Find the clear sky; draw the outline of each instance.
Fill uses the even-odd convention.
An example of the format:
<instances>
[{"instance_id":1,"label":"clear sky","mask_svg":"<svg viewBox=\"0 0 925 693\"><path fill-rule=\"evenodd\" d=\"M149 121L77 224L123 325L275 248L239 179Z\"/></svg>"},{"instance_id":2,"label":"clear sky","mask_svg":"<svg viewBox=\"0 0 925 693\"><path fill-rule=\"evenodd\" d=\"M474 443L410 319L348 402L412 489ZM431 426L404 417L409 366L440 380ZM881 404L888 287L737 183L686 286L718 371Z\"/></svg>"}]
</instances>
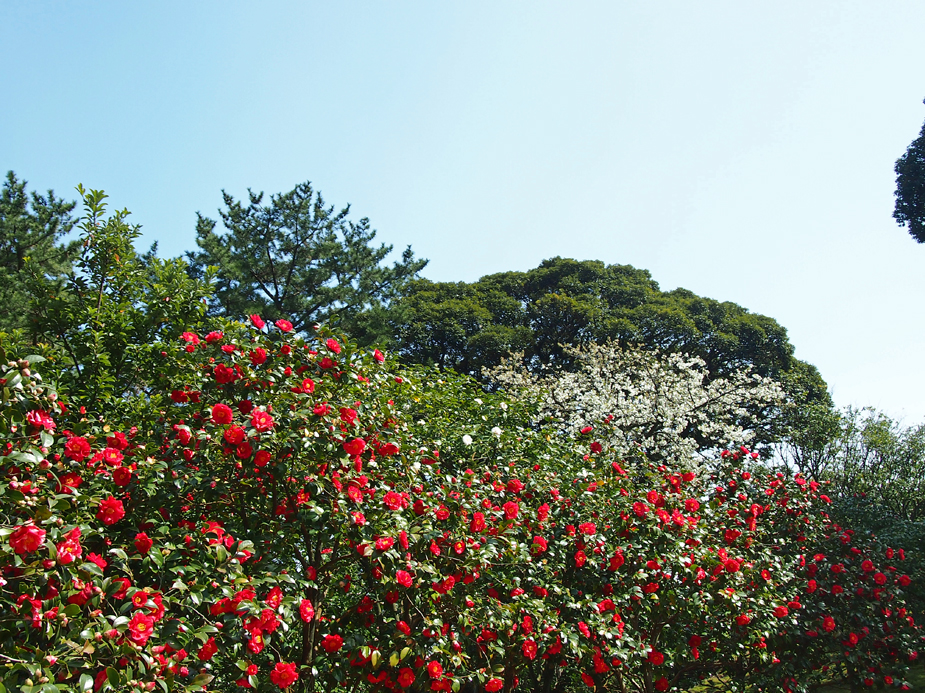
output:
<instances>
[{"instance_id":1,"label":"clear sky","mask_svg":"<svg viewBox=\"0 0 925 693\"><path fill-rule=\"evenodd\" d=\"M337 207L350 203L355 217L369 217L381 240L431 259L423 275L435 280L469 281L497 271L529 269L556 255L648 268L664 290L679 286L771 316L787 328L798 357L819 366L839 405L875 405L911 424L925 421L925 249L892 221L895 162L925 121L925 4L919 0L776 2L446 2L57 2L0 0L0 59L4 65L0 106L0 169L14 171L34 188L72 197L75 184L107 190L115 207L127 207L165 256L193 248L196 211L216 217L222 188L239 197L249 188L281 193L308 179Z\"/></svg>"}]
</instances>

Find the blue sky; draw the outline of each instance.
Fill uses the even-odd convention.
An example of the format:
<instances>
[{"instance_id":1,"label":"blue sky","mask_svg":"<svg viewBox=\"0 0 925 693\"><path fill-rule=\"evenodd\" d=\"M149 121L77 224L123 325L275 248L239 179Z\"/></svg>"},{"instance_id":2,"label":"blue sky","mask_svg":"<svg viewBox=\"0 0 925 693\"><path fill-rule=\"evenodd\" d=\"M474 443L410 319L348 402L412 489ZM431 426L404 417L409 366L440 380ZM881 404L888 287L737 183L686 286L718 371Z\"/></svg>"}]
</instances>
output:
<instances>
[{"instance_id":1,"label":"blue sky","mask_svg":"<svg viewBox=\"0 0 925 693\"><path fill-rule=\"evenodd\" d=\"M925 249L892 221L893 164L925 121L925 3L909 1L872 2L470 2L315 2L0 3L0 57L5 67L0 126L0 168L14 170L34 188L72 197L75 184L107 190L114 205L128 209L165 256L193 248L196 211L215 217L222 189L241 197L249 187L272 194L310 179L336 207L350 203L355 217L369 217L381 240L431 259L423 275L436 280L470 280L498 271L528 269L555 255L647 268L665 290L679 286L771 316L787 327L798 356L820 367L839 405L876 405L911 424L925 421Z\"/></svg>"}]
</instances>

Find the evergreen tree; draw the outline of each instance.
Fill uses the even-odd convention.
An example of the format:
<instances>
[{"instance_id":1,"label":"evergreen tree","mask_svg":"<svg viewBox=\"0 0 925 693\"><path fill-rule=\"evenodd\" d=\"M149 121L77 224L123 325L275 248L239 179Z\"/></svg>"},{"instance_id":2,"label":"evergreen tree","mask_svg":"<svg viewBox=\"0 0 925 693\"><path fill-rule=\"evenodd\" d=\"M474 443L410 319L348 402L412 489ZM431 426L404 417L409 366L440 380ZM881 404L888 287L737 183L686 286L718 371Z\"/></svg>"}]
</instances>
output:
<instances>
[{"instance_id":1,"label":"evergreen tree","mask_svg":"<svg viewBox=\"0 0 925 693\"><path fill-rule=\"evenodd\" d=\"M409 246L391 268L382 262L392 249L389 245L371 246L376 234L365 217L356 222L348 219L349 205L336 213L333 206L326 206L321 194L306 181L288 192L271 196L268 204L263 204L264 194L249 191L249 200L244 204L223 191L225 209L220 211L225 232L216 232L217 221L198 215L197 242L200 250L188 254L192 271L199 276L211 265L219 270L210 312L238 319L257 312L270 319L284 318L291 321L296 330L304 330L317 323L340 322L343 328L366 342L378 337L377 319L382 310L427 263L415 258Z\"/></svg>"},{"instance_id":2,"label":"evergreen tree","mask_svg":"<svg viewBox=\"0 0 925 693\"><path fill-rule=\"evenodd\" d=\"M0 314L0 330L35 328L34 321L35 315L31 298L35 294L34 285L39 282L55 285L67 274L78 251L79 242L63 242L64 237L73 229L75 222L71 215L76 203L58 199L50 189L45 197L35 192L26 193L27 181L18 179L13 171L9 171L0 191L0 304L4 309Z\"/></svg>"}]
</instances>

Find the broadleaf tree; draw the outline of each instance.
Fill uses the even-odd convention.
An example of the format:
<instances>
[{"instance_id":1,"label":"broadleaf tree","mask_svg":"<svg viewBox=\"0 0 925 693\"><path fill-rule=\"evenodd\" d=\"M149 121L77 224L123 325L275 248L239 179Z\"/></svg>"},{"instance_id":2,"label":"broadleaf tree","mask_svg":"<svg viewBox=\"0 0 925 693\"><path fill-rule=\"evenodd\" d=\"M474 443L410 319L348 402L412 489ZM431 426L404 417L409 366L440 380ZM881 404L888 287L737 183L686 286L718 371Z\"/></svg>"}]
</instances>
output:
<instances>
[{"instance_id":1,"label":"broadleaf tree","mask_svg":"<svg viewBox=\"0 0 925 693\"><path fill-rule=\"evenodd\" d=\"M87 190L78 185L86 211L80 222L80 249L71 272L57 285L47 282L34 284L35 337L37 350L49 360L44 371L68 390L73 402L91 412L112 411L133 402L146 402L146 397L125 398L126 394L141 394L149 387L145 375L159 358L161 341L176 339L187 326L196 326L204 315L212 273L208 270L202 280L190 278L183 259L160 259L153 251L142 256L135 252L134 243L140 235L140 226L129 223L129 211L125 209L107 213L107 196L102 190Z\"/></svg>"},{"instance_id":2,"label":"broadleaf tree","mask_svg":"<svg viewBox=\"0 0 925 693\"><path fill-rule=\"evenodd\" d=\"M907 227L913 238L920 243L925 243L925 124L918 137L911 142L903 156L897 160L894 168L896 179L894 218L900 226Z\"/></svg>"},{"instance_id":3,"label":"broadleaf tree","mask_svg":"<svg viewBox=\"0 0 925 693\"><path fill-rule=\"evenodd\" d=\"M354 335L369 341L376 337L377 315L427 263L415 257L409 246L390 267L383 262L392 250L392 245L372 245L376 234L366 217L354 222L349 217L349 205L337 212L308 181L285 193L271 195L267 203L263 193L248 192L248 199L241 202L223 190L225 209L219 211L224 230L217 230L217 221L199 214L197 225L198 251L188 253L192 271L199 276L211 265L219 270L210 312L236 319L256 312L271 318L286 317L299 332L317 323L339 322Z\"/></svg>"}]
</instances>

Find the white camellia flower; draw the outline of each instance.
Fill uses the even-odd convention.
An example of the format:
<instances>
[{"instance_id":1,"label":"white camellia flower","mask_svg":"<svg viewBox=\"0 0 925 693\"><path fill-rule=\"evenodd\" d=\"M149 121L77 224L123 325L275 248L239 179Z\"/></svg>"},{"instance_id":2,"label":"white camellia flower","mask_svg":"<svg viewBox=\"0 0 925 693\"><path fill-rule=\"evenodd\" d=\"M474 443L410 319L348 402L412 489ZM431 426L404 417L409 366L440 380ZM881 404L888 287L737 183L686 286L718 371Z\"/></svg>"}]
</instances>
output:
<instances>
[{"instance_id":1,"label":"white camellia flower","mask_svg":"<svg viewBox=\"0 0 925 693\"><path fill-rule=\"evenodd\" d=\"M462 436L462 440L464 444L468 446L472 444L472 437L467 434Z\"/></svg>"},{"instance_id":2,"label":"white camellia flower","mask_svg":"<svg viewBox=\"0 0 925 693\"><path fill-rule=\"evenodd\" d=\"M491 433L496 437L500 437L502 433L502 429L496 426L491 429Z\"/></svg>"}]
</instances>

